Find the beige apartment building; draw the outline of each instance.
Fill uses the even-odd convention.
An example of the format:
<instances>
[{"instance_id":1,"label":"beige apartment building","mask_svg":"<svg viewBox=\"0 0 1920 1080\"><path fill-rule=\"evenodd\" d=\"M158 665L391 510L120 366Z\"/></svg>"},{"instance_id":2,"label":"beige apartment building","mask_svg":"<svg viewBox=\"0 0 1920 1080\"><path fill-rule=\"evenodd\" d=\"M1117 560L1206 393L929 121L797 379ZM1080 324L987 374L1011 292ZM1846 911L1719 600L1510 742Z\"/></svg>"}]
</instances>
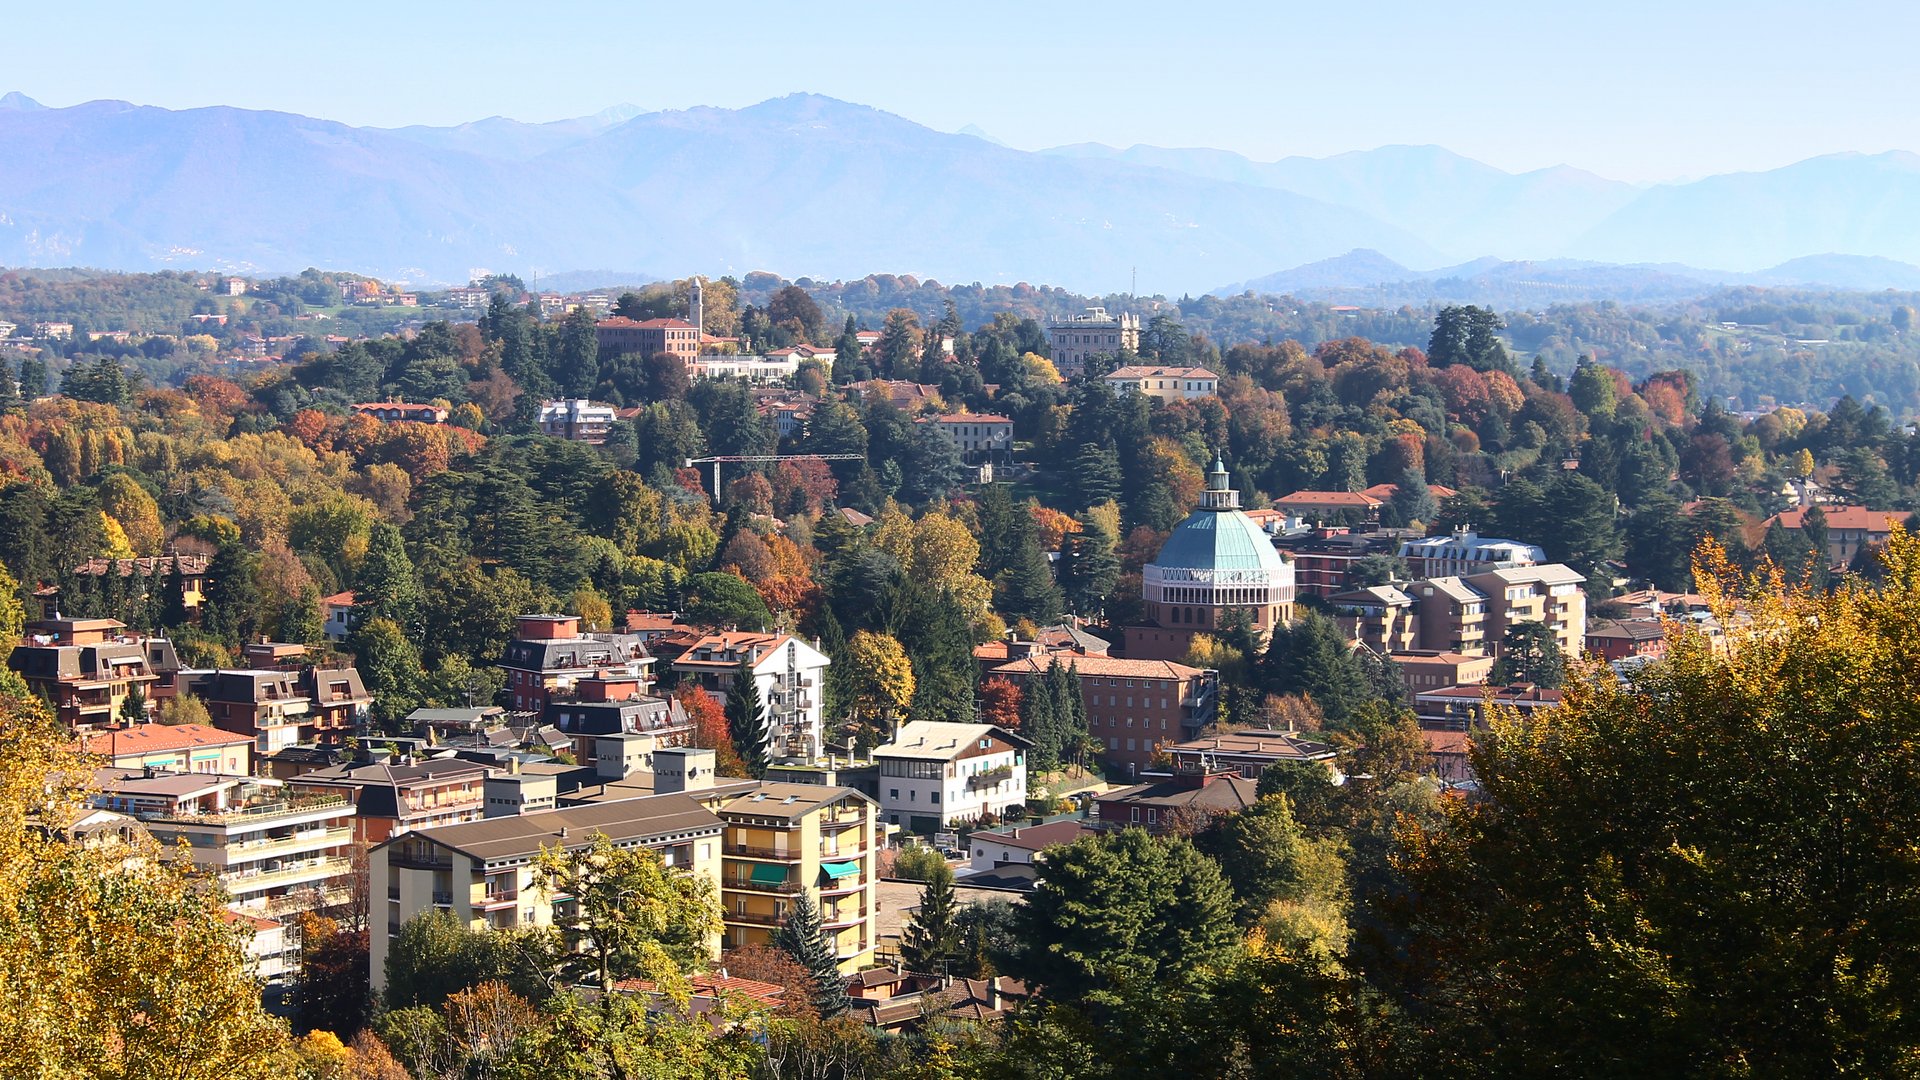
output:
<instances>
[{"instance_id":1,"label":"beige apartment building","mask_svg":"<svg viewBox=\"0 0 1920 1080\"><path fill-rule=\"evenodd\" d=\"M1444 577L1415 582L1405 588L1418 600L1418 648L1477 656L1498 656L1500 644L1511 627L1524 622L1542 622L1549 627L1564 656L1573 657L1583 654L1586 628L1586 600L1582 585L1585 578L1560 563L1488 571L1466 577Z\"/></svg>"},{"instance_id":2,"label":"beige apartment building","mask_svg":"<svg viewBox=\"0 0 1920 1080\"><path fill-rule=\"evenodd\" d=\"M373 848L369 858L369 894L374 916L369 920L370 974L373 990L384 990L384 967L392 938L413 918L436 909L450 912L456 920L474 930L553 925L556 907L573 901L554 897L535 885L535 861L543 849L582 850L604 833L617 848L645 847L658 853L666 865L710 880L719 894L723 827L718 817L685 794L667 793L519 816L501 817L405 833Z\"/></svg>"},{"instance_id":3,"label":"beige apartment building","mask_svg":"<svg viewBox=\"0 0 1920 1080\"><path fill-rule=\"evenodd\" d=\"M873 800L851 788L765 781L746 794L719 796L710 803L725 828L721 883L727 948L769 943L775 930L785 922L795 897L803 890L813 895L842 972L852 973L870 964L876 944L878 899L878 809Z\"/></svg>"}]
</instances>

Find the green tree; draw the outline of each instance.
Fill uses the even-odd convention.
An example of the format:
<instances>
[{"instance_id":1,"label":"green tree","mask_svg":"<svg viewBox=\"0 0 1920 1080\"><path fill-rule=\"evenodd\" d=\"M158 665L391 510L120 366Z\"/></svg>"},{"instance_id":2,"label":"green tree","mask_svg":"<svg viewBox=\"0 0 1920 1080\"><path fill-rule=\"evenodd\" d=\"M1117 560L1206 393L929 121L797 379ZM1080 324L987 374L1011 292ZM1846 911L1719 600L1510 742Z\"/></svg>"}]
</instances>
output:
<instances>
[{"instance_id":1,"label":"green tree","mask_svg":"<svg viewBox=\"0 0 1920 1080\"><path fill-rule=\"evenodd\" d=\"M1021 949L1008 959L1007 972L1041 987L1050 1000L1068 1003L1110 1000L1129 989L1171 985L1228 954L1237 939L1232 920L1234 898L1216 863L1202 855L1186 839L1153 837L1135 827L1086 838L1054 849L1036 866L1038 881L1019 917Z\"/></svg>"},{"instance_id":2,"label":"green tree","mask_svg":"<svg viewBox=\"0 0 1920 1080\"><path fill-rule=\"evenodd\" d=\"M685 589L688 600L685 617L693 625L705 628L763 629L772 624L772 616L760 594L738 575L726 572L711 572L692 575L687 579Z\"/></svg>"},{"instance_id":3,"label":"green tree","mask_svg":"<svg viewBox=\"0 0 1920 1080\"><path fill-rule=\"evenodd\" d=\"M767 769L770 737L768 713L761 700L754 671L748 657L743 655L735 670L727 691L724 711L731 740L750 777L757 778L763 777Z\"/></svg>"},{"instance_id":4,"label":"green tree","mask_svg":"<svg viewBox=\"0 0 1920 1080\"><path fill-rule=\"evenodd\" d=\"M25 618L25 607L21 599L19 584L5 565L0 565L0 669L4 669L13 650L20 641L24 632Z\"/></svg>"},{"instance_id":5,"label":"green tree","mask_svg":"<svg viewBox=\"0 0 1920 1080\"><path fill-rule=\"evenodd\" d=\"M1664 661L1644 668L1628 688L1609 678L1569 682L1564 705L1545 721L1497 721L1475 748L1480 797L1444 806L1445 821L1409 833L1401 862L1408 875L1408 952L1424 957L1418 977L1432 1035L1421 1046L1428 1076L1902 1075L1920 1047L1920 986L1898 975L1920 957L1911 838L1920 827L1920 792L1913 751L1920 701L1910 677L1890 675L1920 632L1920 544L1896 536L1882 588L1783 598L1772 581L1740 581L1710 553L1701 586L1727 637L1678 632Z\"/></svg>"},{"instance_id":6,"label":"green tree","mask_svg":"<svg viewBox=\"0 0 1920 1080\"><path fill-rule=\"evenodd\" d=\"M1070 469L1073 482L1076 508L1081 509L1103 502L1117 500L1123 489L1123 479L1117 453L1112 446L1093 442L1086 442L1079 445Z\"/></svg>"},{"instance_id":7,"label":"green tree","mask_svg":"<svg viewBox=\"0 0 1920 1080\"><path fill-rule=\"evenodd\" d=\"M955 901L952 870L942 858L923 885L919 906L903 931L900 949L901 961L910 971L943 974L960 953L960 942L955 916Z\"/></svg>"},{"instance_id":8,"label":"green tree","mask_svg":"<svg viewBox=\"0 0 1920 1080\"><path fill-rule=\"evenodd\" d=\"M1108 600L1120 578L1121 564L1116 553L1117 539L1100 521L1088 521L1079 534L1072 534L1068 541L1072 546L1071 575L1063 575L1063 584L1068 605L1076 614L1096 619L1104 617Z\"/></svg>"},{"instance_id":9,"label":"green tree","mask_svg":"<svg viewBox=\"0 0 1920 1080\"><path fill-rule=\"evenodd\" d=\"M1345 719L1372 696L1368 678L1334 621L1326 616L1309 610L1291 625L1275 629L1261 663L1262 677L1269 690L1279 694L1310 696L1331 722Z\"/></svg>"},{"instance_id":10,"label":"green tree","mask_svg":"<svg viewBox=\"0 0 1920 1080\"><path fill-rule=\"evenodd\" d=\"M1003 615L1013 618L1025 618L1044 626L1058 620L1064 601L1041 543L1037 526L1030 514L1020 513L1016 520L1016 532L1011 551L1009 567L1003 579L997 583L999 594L997 606Z\"/></svg>"},{"instance_id":11,"label":"green tree","mask_svg":"<svg viewBox=\"0 0 1920 1080\"><path fill-rule=\"evenodd\" d=\"M118 719L128 724L139 724L147 721L147 697L143 689L134 685L123 699L118 712Z\"/></svg>"},{"instance_id":12,"label":"green tree","mask_svg":"<svg viewBox=\"0 0 1920 1080\"><path fill-rule=\"evenodd\" d=\"M1541 622L1520 622L1510 626L1504 636L1499 656L1489 677L1495 684L1530 683L1545 688L1559 688L1564 680L1565 671L1562 651L1550 627Z\"/></svg>"},{"instance_id":13,"label":"green tree","mask_svg":"<svg viewBox=\"0 0 1920 1080\"><path fill-rule=\"evenodd\" d=\"M322 613L318 588L310 583L302 587L300 592L283 610L278 632L278 640L294 643L316 644L324 640L324 617Z\"/></svg>"},{"instance_id":14,"label":"green tree","mask_svg":"<svg viewBox=\"0 0 1920 1080\"><path fill-rule=\"evenodd\" d=\"M563 969L575 978L588 974L603 989L624 978L646 978L672 993L686 988L686 976L704 966L722 929L719 902L711 879L664 865L658 853L649 848L616 846L605 833L595 832L590 843L577 849L544 848L535 859L537 887L548 894L570 896L574 902L554 919L567 947Z\"/></svg>"},{"instance_id":15,"label":"green tree","mask_svg":"<svg viewBox=\"0 0 1920 1080\"><path fill-rule=\"evenodd\" d=\"M814 984L813 1004L821 1018L830 1019L845 1014L849 1007L846 978L839 973L833 942L823 928L819 910L811 892L804 889L795 895L785 921L775 933L775 943L807 970Z\"/></svg>"},{"instance_id":16,"label":"green tree","mask_svg":"<svg viewBox=\"0 0 1920 1080\"><path fill-rule=\"evenodd\" d=\"M374 524L355 588L355 620L360 623L375 619L388 620L410 635L419 635L422 631L422 594L414 566L407 554L401 532L392 525L383 522Z\"/></svg>"},{"instance_id":17,"label":"green tree","mask_svg":"<svg viewBox=\"0 0 1920 1080\"><path fill-rule=\"evenodd\" d=\"M396 730L397 723L420 705L424 672L419 651L398 624L384 617L375 617L356 624L348 640L348 645L355 654L357 667L374 697L373 714L389 730Z\"/></svg>"}]
</instances>

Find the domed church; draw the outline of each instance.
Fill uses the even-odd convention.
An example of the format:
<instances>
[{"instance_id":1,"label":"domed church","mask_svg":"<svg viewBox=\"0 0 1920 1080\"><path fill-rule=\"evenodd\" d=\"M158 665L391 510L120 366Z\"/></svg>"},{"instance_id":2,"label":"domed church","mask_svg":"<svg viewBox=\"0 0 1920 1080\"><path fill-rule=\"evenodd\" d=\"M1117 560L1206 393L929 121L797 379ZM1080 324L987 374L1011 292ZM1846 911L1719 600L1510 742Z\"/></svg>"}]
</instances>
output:
<instances>
[{"instance_id":1,"label":"domed church","mask_svg":"<svg viewBox=\"0 0 1920 1080\"><path fill-rule=\"evenodd\" d=\"M1128 659L1181 660L1196 634L1216 632L1227 623L1230 611L1246 611L1263 637L1294 618L1295 569L1276 549L1268 535L1240 509L1238 492L1231 488L1224 464L1216 457L1198 507L1175 528L1152 562L1144 566L1145 625L1125 628L1125 648Z\"/></svg>"}]
</instances>

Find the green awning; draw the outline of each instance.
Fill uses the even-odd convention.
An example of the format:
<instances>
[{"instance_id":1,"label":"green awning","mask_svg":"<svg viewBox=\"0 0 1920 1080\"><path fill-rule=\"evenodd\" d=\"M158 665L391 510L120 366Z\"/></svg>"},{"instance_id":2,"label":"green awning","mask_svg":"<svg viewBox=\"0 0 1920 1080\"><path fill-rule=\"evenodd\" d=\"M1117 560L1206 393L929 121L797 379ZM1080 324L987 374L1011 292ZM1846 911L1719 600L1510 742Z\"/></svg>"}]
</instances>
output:
<instances>
[{"instance_id":1,"label":"green awning","mask_svg":"<svg viewBox=\"0 0 1920 1080\"><path fill-rule=\"evenodd\" d=\"M822 870L829 878L838 879L854 875L859 872L860 866L858 862L822 862Z\"/></svg>"},{"instance_id":2,"label":"green awning","mask_svg":"<svg viewBox=\"0 0 1920 1080\"><path fill-rule=\"evenodd\" d=\"M755 864L752 869L750 881L756 884L778 885L787 882L787 872L786 867L762 864Z\"/></svg>"}]
</instances>

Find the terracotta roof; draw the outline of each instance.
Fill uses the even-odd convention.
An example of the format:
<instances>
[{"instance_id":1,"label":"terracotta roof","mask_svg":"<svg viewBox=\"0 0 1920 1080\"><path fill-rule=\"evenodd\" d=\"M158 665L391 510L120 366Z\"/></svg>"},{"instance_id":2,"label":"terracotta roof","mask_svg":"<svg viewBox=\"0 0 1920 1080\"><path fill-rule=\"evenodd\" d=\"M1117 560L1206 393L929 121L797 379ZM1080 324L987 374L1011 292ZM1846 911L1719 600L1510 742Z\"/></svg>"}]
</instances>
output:
<instances>
[{"instance_id":1,"label":"terracotta roof","mask_svg":"<svg viewBox=\"0 0 1920 1080\"><path fill-rule=\"evenodd\" d=\"M1118 368L1104 377L1109 380L1151 377L1206 379L1217 379L1217 375L1204 367L1163 367L1135 365Z\"/></svg>"},{"instance_id":2,"label":"terracotta roof","mask_svg":"<svg viewBox=\"0 0 1920 1080\"><path fill-rule=\"evenodd\" d=\"M1422 729L1420 733L1429 753L1434 754L1465 754L1470 747L1471 733L1464 731L1450 731Z\"/></svg>"},{"instance_id":3,"label":"terracotta roof","mask_svg":"<svg viewBox=\"0 0 1920 1080\"><path fill-rule=\"evenodd\" d=\"M1332 508L1375 509L1381 505L1382 500L1359 492L1342 492L1301 490L1274 501L1274 507L1307 507Z\"/></svg>"},{"instance_id":4,"label":"terracotta roof","mask_svg":"<svg viewBox=\"0 0 1920 1080\"><path fill-rule=\"evenodd\" d=\"M84 752L116 757L169 751L204 746L250 745L254 740L248 736L224 731L202 724L165 725L156 723L146 723L91 735L82 740Z\"/></svg>"},{"instance_id":5,"label":"terracotta roof","mask_svg":"<svg viewBox=\"0 0 1920 1080\"><path fill-rule=\"evenodd\" d=\"M1631 620L1601 620L1587 629L1586 636L1590 638L1620 638L1632 641L1649 641L1660 640L1665 637L1665 627L1660 621L1651 619L1635 619Z\"/></svg>"},{"instance_id":6,"label":"terracotta roof","mask_svg":"<svg viewBox=\"0 0 1920 1080\"><path fill-rule=\"evenodd\" d=\"M1382 483L1363 489L1361 493L1384 501L1390 499L1398 493L1398 485L1394 483ZM1429 484L1428 488L1434 499L1444 499L1453 497L1459 494L1457 490L1441 485Z\"/></svg>"},{"instance_id":7,"label":"terracotta roof","mask_svg":"<svg viewBox=\"0 0 1920 1080\"><path fill-rule=\"evenodd\" d=\"M356 600L355 593L350 590L323 597L320 603L325 606L353 606Z\"/></svg>"},{"instance_id":8,"label":"terracotta roof","mask_svg":"<svg viewBox=\"0 0 1920 1080\"><path fill-rule=\"evenodd\" d=\"M1168 661L1144 660L1073 654L1057 654L1061 664L1082 677L1115 677L1185 680L1202 674L1200 669ZM1050 654L1046 656L1025 658L995 667L992 673L1008 675L1043 675L1056 657Z\"/></svg>"},{"instance_id":9,"label":"terracotta roof","mask_svg":"<svg viewBox=\"0 0 1920 1080\"><path fill-rule=\"evenodd\" d=\"M1890 511L1877 511L1855 506L1822 507L1829 530L1836 529L1874 533L1890 532L1892 524L1904 521L1908 515L1902 512ZM1795 531L1802 529L1807 510L1803 508L1783 512L1768 520L1767 526L1777 522L1785 529Z\"/></svg>"}]
</instances>

